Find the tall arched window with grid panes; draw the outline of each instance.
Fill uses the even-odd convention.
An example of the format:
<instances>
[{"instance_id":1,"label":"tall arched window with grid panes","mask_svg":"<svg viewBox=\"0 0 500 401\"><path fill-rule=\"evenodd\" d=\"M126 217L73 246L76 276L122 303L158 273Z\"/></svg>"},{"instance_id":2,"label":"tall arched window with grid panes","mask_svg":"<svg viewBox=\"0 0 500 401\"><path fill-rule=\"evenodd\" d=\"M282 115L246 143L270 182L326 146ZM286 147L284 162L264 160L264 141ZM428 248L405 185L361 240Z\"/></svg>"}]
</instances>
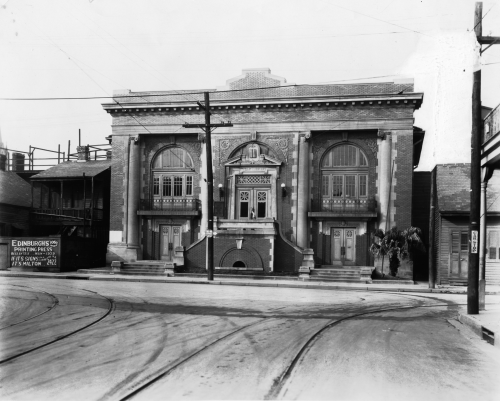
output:
<instances>
[{"instance_id":1,"label":"tall arched window with grid panes","mask_svg":"<svg viewBox=\"0 0 500 401\"><path fill-rule=\"evenodd\" d=\"M368 159L362 150L356 146L349 144L342 144L331 149L325 154L321 162L321 195L322 209L328 211L334 211L349 208L357 208L362 207L367 204L369 195L368 190L368 174L369 170Z\"/></svg>"},{"instance_id":2,"label":"tall arched window with grid panes","mask_svg":"<svg viewBox=\"0 0 500 401\"><path fill-rule=\"evenodd\" d=\"M192 158L186 150L180 147L168 147L157 154L153 160L152 171L152 185L151 189L154 209L172 209L184 207L186 202L192 202L194 193L193 179L194 171Z\"/></svg>"}]
</instances>

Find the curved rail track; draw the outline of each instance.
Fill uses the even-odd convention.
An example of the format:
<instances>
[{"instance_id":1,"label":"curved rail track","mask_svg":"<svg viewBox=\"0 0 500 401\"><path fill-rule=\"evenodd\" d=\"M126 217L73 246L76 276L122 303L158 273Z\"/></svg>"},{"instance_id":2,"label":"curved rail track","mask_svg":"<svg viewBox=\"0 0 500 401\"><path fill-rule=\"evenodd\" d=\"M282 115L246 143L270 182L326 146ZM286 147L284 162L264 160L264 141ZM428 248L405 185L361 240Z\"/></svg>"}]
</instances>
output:
<instances>
[{"instance_id":1,"label":"curved rail track","mask_svg":"<svg viewBox=\"0 0 500 401\"><path fill-rule=\"evenodd\" d=\"M336 326L342 322L371 314L393 311L423 308L440 307L448 307L450 304L459 306L464 304L446 302L429 305L417 305L390 307L358 313L330 321L312 335L300 349L274 384L264 399L276 399L289 379L293 371L307 353L313 346L317 339L326 331ZM213 346L244 330L267 321L274 318L269 317L245 326L231 332L196 351L186 358L171 366L159 370L144 382L124 396L119 399L122 401L133 399L146 389L167 376L193 358L198 355L208 350ZM416 297L421 298L425 298L431 300L435 300L434 298L422 296L402 294L396 292L390 294L413 299Z\"/></svg>"},{"instance_id":2,"label":"curved rail track","mask_svg":"<svg viewBox=\"0 0 500 401\"><path fill-rule=\"evenodd\" d=\"M104 319L113 311L115 304L113 300L96 292L88 290L82 289L84 291L92 293L100 296L105 299L109 302L109 307L105 314L101 316L97 319L77 329L65 334L61 336L57 336L52 340L13 355L0 361L0 365L1 364L14 360L18 358L36 351L68 338L77 334L95 325L100 322ZM48 310L41 313L36 316L33 316L23 321L17 322L9 326L3 327L6 328L21 324L25 321L31 320L52 310L58 305L60 304L59 299L55 295L42 291L44 292L57 300L56 304Z\"/></svg>"},{"instance_id":3,"label":"curved rail track","mask_svg":"<svg viewBox=\"0 0 500 401\"><path fill-rule=\"evenodd\" d=\"M27 288L31 289L35 291L41 292L47 295L54 300L51 306L47 309L46 310L34 315L27 318L11 324L4 326L0 326L0 330L15 326L16 325L20 324L38 317L44 314L49 312L57 306L58 306L59 302L58 298L52 294L42 290L35 290L34 288L27 286L15 285L11 285L17 287Z\"/></svg>"}]
</instances>

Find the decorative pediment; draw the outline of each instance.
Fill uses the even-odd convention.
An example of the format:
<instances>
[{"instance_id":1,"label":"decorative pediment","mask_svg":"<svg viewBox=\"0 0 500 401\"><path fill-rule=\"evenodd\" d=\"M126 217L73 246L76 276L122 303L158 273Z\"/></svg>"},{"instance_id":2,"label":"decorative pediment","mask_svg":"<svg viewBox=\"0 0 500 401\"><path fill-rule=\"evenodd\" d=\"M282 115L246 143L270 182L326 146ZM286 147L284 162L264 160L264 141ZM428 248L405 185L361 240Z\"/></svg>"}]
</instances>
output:
<instances>
[{"instance_id":1,"label":"decorative pediment","mask_svg":"<svg viewBox=\"0 0 500 401\"><path fill-rule=\"evenodd\" d=\"M246 155L239 155L229 160L224 166L237 166L254 165L252 166L259 165L265 165L269 167L273 166L277 167L281 166L282 162L269 156L264 154L260 154L257 158L252 158Z\"/></svg>"}]
</instances>

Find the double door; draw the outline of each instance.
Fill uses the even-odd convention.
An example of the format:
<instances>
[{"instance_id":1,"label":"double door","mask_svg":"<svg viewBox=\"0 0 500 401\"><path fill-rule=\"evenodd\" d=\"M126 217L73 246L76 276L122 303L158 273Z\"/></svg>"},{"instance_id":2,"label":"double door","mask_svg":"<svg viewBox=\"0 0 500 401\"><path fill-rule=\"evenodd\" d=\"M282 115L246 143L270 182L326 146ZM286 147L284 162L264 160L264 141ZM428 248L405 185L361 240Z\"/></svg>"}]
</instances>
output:
<instances>
[{"instance_id":1,"label":"double door","mask_svg":"<svg viewBox=\"0 0 500 401\"><path fill-rule=\"evenodd\" d=\"M356 232L355 228L331 228L331 260L333 265L355 265L355 244Z\"/></svg>"},{"instance_id":2,"label":"double door","mask_svg":"<svg viewBox=\"0 0 500 401\"><path fill-rule=\"evenodd\" d=\"M237 198L238 202L237 213L238 218L247 218L251 219L266 218L271 216L271 209L270 190L263 188L238 188L237 193Z\"/></svg>"},{"instance_id":3,"label":"double door","mask_svg":"<svg viewBox=\"0 0 500 401\"><path fill-rule=\"evenodd\" d=\"M165 225L160 225L160 260L171 261L173 260L175 247L181 246L181 226Z\"/></svg>"}]
</instances>

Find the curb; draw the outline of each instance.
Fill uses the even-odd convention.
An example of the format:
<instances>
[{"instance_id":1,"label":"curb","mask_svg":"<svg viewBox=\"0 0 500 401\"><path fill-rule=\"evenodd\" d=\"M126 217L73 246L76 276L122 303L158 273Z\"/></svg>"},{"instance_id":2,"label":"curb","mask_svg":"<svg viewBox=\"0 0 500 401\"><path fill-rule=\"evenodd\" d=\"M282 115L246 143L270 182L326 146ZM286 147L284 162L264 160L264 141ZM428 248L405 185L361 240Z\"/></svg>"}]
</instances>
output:
<instances>
[{"instance_id":1,"label":"curb","mask_svg":"<svg viewBox=\"0 0 500 401\"><path fill-rule=\"evenodd\" d=\"M478 336L490 344L500 348L500 341L495 341L495 335L494 331L489 329L481 324L476 318L470 315L460 313L458 319L460 322L468 327Z\"/></svg>"},{"instance_id":2,"label":"curb","mask_svg":"<svg viewBox=\"0 0 500 401\"><path fill-rule=\"evenodd\" d=\"M98 274L93 276L84 274L70 274L58 275L54 274L50 275L22 273L12 273L4 274L0 273L0 277L12 277L66 279L102 281L147 282L151 283L217 285L265 287L297 288L310 289L333 290L357 291L395 292L418 293L427 293L458 294L465 295L466 291L462 290L446 289L412 288L408 285L404 285L401 287L388 286L384 287L373 287L370 285L347 286L316 282L313 284L305 284L306 282L300 281L285 283L280 280L275 280L275 282L263 282L260 280L251 281L227 280L202 281L188 278L175 280L166 278L164 279L141 277L117 277L111 274L109 275ZM495 295L500 294L500 291L487 291L486 295Z\"/></svg>"}]
</instances>

